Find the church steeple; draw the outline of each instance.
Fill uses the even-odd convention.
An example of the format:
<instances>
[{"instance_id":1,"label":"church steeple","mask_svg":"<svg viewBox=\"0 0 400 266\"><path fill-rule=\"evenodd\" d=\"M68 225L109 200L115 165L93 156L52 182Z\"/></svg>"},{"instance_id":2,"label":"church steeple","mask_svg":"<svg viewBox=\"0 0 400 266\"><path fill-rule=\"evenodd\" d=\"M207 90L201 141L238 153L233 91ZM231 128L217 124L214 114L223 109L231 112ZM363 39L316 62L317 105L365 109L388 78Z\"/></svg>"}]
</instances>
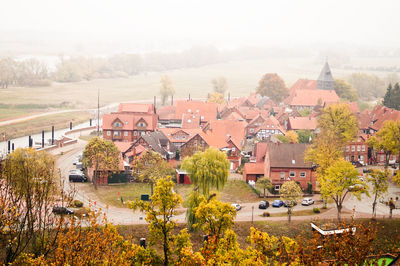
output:
<instances>
[{"instance_id":1,"label":"church steeple","mask_svg":"<svg viewBox=\"0 0 400 266\"><path fill-rule=\"evenodd\" d=\"M326 90L334 90L334 79L331 72L328 62L326 62L317 80L317 89Z\"/></svg>"}]
</instances>

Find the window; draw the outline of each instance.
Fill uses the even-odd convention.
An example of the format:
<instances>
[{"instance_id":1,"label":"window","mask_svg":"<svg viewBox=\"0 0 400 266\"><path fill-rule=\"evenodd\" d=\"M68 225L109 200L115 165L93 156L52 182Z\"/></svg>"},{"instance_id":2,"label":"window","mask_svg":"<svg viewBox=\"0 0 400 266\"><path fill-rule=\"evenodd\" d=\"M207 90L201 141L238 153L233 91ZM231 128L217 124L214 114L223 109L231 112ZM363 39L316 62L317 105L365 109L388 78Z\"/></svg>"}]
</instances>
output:
<instances>
[{"instance_id":1,"label":"window","mask_svg":"<svg viewBox=\"0 0 400 266\"><path fill-rule=\"evenodd\" d=\"M146 127L146 124L143 122L139 122L138 125L138 127Z\"/></svg>"},{"instance_id":2,"label":"window","mask_svg":"<svg viewBox=\"0 0 400 266\"><path fill-rule=\"evenodd\" d=\"M191 123L191 120L189 119L186 121L189 123Z\"/></svg>"},{"instance_id":3,"label":"window","mask_svg":"<svg viewBox=\"0 0 400 266\"><path fill-rule=\"evenodd\" d=\"M200 119L203 120L204 120L204 116L201 116Z\"/></svg>"},{"instance_id":4,"label":"window","mask_svg":"<svg viewBox=\"0 0 400 266\"><path fill-rule=\"evenodd\" d=\"M304 178L305 176L306 178L306 172L300 172L300 177Z\"/></svg>"},{"instance_id":5,"label":"window","mask_svg":"<svg viewBox=\"0 0 400 266\"><path fill-rule=\"evenodd\" d=\"M359 156L359 161L364 162L364 156L362 155Z\"/></svg>"},{"instance_id":6,"label":"window","mask_svg":"<svg viewBox=\"0 0 400 266\"><path fill-rule=\"evenodd\" d=\"M281 172L280 174L280 178L283 179L285 178L285 172Z\"/></svg>"},{"instance_id":7,"label":"window","mask_svg":"<svg viewBox=\"0 0 400 266\"><path fill-rule=\"evenodd\" d=\"M392 155L392 160L395 161L396 161L397 157L396 159L396 155Z\"/></svg>"},{"instance_id":8,"label":"window","mask_svg":"<svg viewBox=\"0 0 400 266\"><path fill-rule=\"evenodd\" d=\"M114 131L114 136L121 136L121 132L119 131Z\"/></svg>"},{"instance_id":9,"label":"window","mask_svg":"<svg viewBox=\"0 0 400 266\"><path fill-rule=\"evenodd\" d=\"M107 131L107 136L110 136L111 135L111 131Z\"/></svg>"},{"instance_id":10,"label":"window","mask_svg":"<svg viewBox=\"0 0 400 266\"><path fill-rule=\"evenodd\" d=\"M356 141L361 142L361 138L357 138L359 139Z\"/></svg>"},{"instance_id":11,"label":"window","mask_svg":"<svg viewBox=\"0 0 400 266\"><path fill-rule=\"evenodd\" d=\"M278 191L280 190L280 185L275 185L275 190L279 190Z\"/></svg>"},{"instance_id":12,"label":"window","mask_svg":"<svg viewBox=\"0 0 400 266\"><path fill-rule=\"evenodd\" d=\"M289 174L290 177L295 177L295 172L293 171L292 170Z\"/></svg>"},{"instance_id":13,"label":"window","mask_svg":"<svg viewBox=\"0 0 400 266\"><path fill-rule=\"evenodd\" d=\"M125 131L124 133L124 137L125 135L127 138L128 134L128 131Z\"/></svg>"},{"instance_id":14,"label":"window","mask_svg":"<svg viewBox=\"0 0 400 266\"><path fill-rule=\"evenodd\" d=\"M145 131L141 131L140 133L142 136L145 135Z\"/></svg>"},{"instance_id":15,"label":"window","mask_svg":"<svg viewBox=\"0 0 400 266\"><path fill-rule=\"evenodd\" d=\"M365 145L362 145L362 151L365 151Z\"/></svg>"},{"instance_id":16,"label":"window","mask_svg":"<svg viewBox=\"0 0 400 266\"><path fill-rule=\"evenodd\" d=\"M134 131L134 136L137 136L137 131Z\"/></svg>"},{"instance_id":17,"label":"window","mask_svg":"<svg viewBox=\"0 0 400 266\"><path fill-rule=\"evenodd\" d=\"M349 161L349 156L346 156L345 160L348 161Z\"/></svg>"},{"instance_id":18,"label":"window","mask_svg":"<svg viewBox=\"0 0 400 266\"><path fill-rule=\"evenodd\" d=\"M114 127L122 127L122 124L119 122L115 122L114 125Z\"/></svg>"},{"instance_id":19,"label":"window","mask_svg":"<svg viewBox=\"0 0 400 266\"><path fill-rule=\"evenodd\" d=\"M250 128L250 133L254 133L254 128Z\"/></svg>"},{"instance_id":20,"label":"window","mask_svg":"<svg viewBox=\"0 0 400 266\"><path fill-rule=\"evenodd\" d=\"M349 152L350 150L350 146L346 146L346 152Z\"/></svg>"},{"instance_id":21,"label":"window","mask_svg":"<svg viewBox=\"0 0 400 266\"><path fill-rule=\"evenodd\" d=\"M361 150L361 146L359 145L357 145L357 151L359 152Z\"/></svg>"},{"instance_id":22,"label":"window","mask_svg":"<svg viewBox=\"0 0 400 266\"><path fill-rule=\"evenodd\" d=\"M272 123L271 127L274 128L274 125Z\"/></svg>"},{"instance_id":23,"label":"window","mask_svg":"<svg viewBox=\"0 0 400 266\"><path fill-rule=\"evenodd\" d=\"M269 124L267 124L267 128L269 128Z\"/></svg>"},{"instance_id":24,"label":"window","mask_svg":"<svg viewBox=\"0 0 400 266\"><path fill-rule=\"evenodd\" d=\"M128 125L128 121L125 121L125 125Z\"/></svg>"},{"instance_id":25,"label":"window","mask_svg":"<svg viewBox=\"0 0 400 266\"><path fill-rule=\"evenodd\" d=\"M355 146L351 146L351 151L354 152L355 150Z\"/></svg>"},{"instance_id":26,"label":"window","mask_svg":"<svg viewBox=\"0 0 400 266\"><path fill-rule=\"evenodd\" d=\"M385 155L380 155L380 160L381 162L385 161L384 156Z\"/></svg>"},{"instance_id":27,"label":"window","mask_svg":"<svg viewBox=\"0 0 400 266\"><path fill-rule=\"evenodd\" d=\"M234 146L231 150L233 151L231 152L235 152L236 150Z\"/></svg>"},{"instance_id":28,"label":"window","mask_svg":"<svg viewBox=\"0 0 400 266\"><path fill-rule=\"evenodd\" d=\"M191 111L191 109L188 109L189 114Z\"/></svg>"},{"instance_id":29,"label":"window","mask_svg":"<svg viewBox=\"0 0 400 266\"><path fill-rule=\"evenodd\" d=\"M185 140L186 138L186 136L184 135L182 135L182 139Z\"/></svg>"}]
</instances>

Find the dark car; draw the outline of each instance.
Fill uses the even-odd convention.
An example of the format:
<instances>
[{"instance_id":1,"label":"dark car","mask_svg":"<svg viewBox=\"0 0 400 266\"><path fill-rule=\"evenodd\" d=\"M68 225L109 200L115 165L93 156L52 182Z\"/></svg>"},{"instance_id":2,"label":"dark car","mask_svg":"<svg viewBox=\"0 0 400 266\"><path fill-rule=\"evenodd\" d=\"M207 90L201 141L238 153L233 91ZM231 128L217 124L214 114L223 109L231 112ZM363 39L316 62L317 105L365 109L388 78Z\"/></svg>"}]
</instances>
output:
<instances>
[{"instance_id":1,"label":"dark car","mask_svg":"<svg viewBox=\"0 0 400 266\"><path fill-rule=\"evenodd\" d=\"M52 210L53 213L58 214L66 214L70 215L74 214L73 210L71 210L65 207L55 206L54 206Z\"/></svg>"},{"instance_id":2,"label":"dark car","mask_svg":"<svg viewBox=\"0 0 400 266\"><path fill-rule=\"evenodd\" d=\"M288 207L289 203L289 201L284 201L283 205L285 206L283 207ZM297 205L297 202L291 202L291 204L290 204L292 207Z\"/></svg>"},{"instance_id":3,"label":"dark car","mask_svg":"<svg viewBox=\"0 0 400 266\"><path fill-rule=\"evenodd\" d=\"M363 169L363 173L370 173L371 171L371 169L365 168Z\"/></svg>"},{"instance_id":4,"label":"dark car","mask_svg":"<svg viewBox=\"0 0 400 266\"><path fill-rule=\"evenodd\" d=\"M259 204L259 209L267 209L269 206L269 202L267 201L261 201Z\"/></svg>"},{"instance_id":5,"label":"dark car","mask_svg":"<svg viewBox=\"0 0 400 266\"><path fill-rule=\"evenodd\" d=\"M71 170L69 174L69 181L72 182L85 182L87 181L87 177L84 174L84 173L78 170Z\"/></svg>"},{"instance_id":6,"label":"dark car","mask_svg":"<svg viewBox=\"0 0 400 266\"><path fill-rule=\"evenodd\" d=\"M283 201L281 200L274 200L273 204L271 205L274 207L278 207L278 208L282 206L283 206Z\"/></svg>"}]
</instances>

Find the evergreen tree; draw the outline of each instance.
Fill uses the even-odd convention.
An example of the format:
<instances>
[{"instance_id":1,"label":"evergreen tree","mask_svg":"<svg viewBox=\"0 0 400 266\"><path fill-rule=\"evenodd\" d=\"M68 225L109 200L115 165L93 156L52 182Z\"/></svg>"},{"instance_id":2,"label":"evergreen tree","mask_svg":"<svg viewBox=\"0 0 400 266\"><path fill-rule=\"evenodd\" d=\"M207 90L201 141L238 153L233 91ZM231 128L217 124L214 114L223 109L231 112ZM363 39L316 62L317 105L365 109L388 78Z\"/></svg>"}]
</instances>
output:
<instances>
[{"instance_id":1,"label":"evergreen tree","mask_svg":"<svg viewBox=\"0 0 400 266\"><path fill-rule=\"evenodd\" d=\"M392 106L391 105L391 100L392 88L392 84L389 84L388 88L387 89L386 93L384 97L383 104L384 105L388 107Z\"/></svg>"},{"instance_id":2,"label":"evergreen tree","mask_svg":"<svg viewBox=\"0 0 400 266\"><path fill-rule=\"evenodd\" d=\"M397 109L395 110L400 110L400 87L399 83L394 84L394 88L390 83L387 89L387 91L384 97L383 104L384 105L387 107Z\"/></svg>"}]
</instances>

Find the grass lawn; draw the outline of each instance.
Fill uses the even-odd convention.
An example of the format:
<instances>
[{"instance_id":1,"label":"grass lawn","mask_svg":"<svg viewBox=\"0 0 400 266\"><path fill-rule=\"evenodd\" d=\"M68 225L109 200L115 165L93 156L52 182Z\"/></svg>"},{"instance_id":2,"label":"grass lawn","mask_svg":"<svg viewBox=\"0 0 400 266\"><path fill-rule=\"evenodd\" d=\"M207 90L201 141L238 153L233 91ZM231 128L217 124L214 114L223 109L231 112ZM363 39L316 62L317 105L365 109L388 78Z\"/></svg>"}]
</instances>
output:
<instances>
[{"instance_id":1,"label":"grass lawn","mask_svg":"<svg viewBox=\"0 0 400 266\"><path fill-rule=\"evenodd\" d=\"M293 210L292 211L292 216L306 216L317 215L321 213L323 213L329 210L330 209L324 209L320 208L320 213L314 213L312 209L310 210L300 210L296 211L295 209ZM287 211L286 211L282 213L270 213L270 217L280 217L287 216ZM264 217L267 218L269 217Z\"/></svg>"},{"instance_id":2,"label":"grass lawn","mask_svg":"<svg viewBox=\"0 0 400 266\"><path fill-rule=\"evenodd\" d=\"M141 194L150 194L151 192L150 184L146 183L130 183L126 184L114 184L106 186L99 186L97 190L94 190L92 186L88 185L87 189L92 193L93 193L103 202L111 206L122 207L126 206L121 201L121 196L124 201L139 200ZM258 196L252 191L244 181L238 180L228 180L226 185L219 195L219 200L226 202L238 203L249 202L254 202L258 200ZM192 190L194 186L190 185L176 184L174 188L175 192L179 194L182 198L185 201Z\"/></svg>"},{"instance_id":3,"label":"grass lawn","mask_svg":"<svg viewBox=\"0 0 400 266\"><path fill-rule=\"evenodd\" d=\"M9 125L0 126L0 133L5 132L8 139L39 133L43 130L50 131L53 124L56 130L65 128L69 127L69 122L73 122L74 125L87 121L93 117L89 112L74 112L62 113L40 117Z\"/></svg>"}]
</instances>

